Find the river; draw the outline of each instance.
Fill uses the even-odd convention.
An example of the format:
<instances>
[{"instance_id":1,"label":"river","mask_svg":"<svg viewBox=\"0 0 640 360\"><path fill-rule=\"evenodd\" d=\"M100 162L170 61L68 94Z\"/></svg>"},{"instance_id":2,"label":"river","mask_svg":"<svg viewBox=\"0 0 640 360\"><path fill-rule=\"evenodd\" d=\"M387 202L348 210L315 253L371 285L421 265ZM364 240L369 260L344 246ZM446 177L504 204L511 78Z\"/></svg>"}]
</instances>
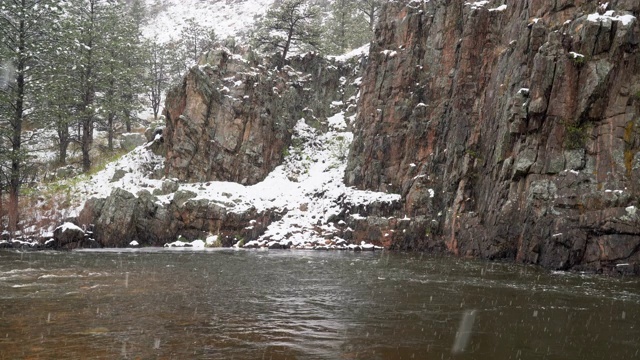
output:
<instances>
[{"instance_id":1,"label":"river","mask_svg":"<svg viewBox=\"0 0 640 360\"><path fill-rule=\"evenodd\" d=\"M640 279L551 272L528 266L402 253L376 252L271 251L134 249L61 252L32 252L0 251L0 359L417 359L640 359Z\"/></svg>"}]
</instances>

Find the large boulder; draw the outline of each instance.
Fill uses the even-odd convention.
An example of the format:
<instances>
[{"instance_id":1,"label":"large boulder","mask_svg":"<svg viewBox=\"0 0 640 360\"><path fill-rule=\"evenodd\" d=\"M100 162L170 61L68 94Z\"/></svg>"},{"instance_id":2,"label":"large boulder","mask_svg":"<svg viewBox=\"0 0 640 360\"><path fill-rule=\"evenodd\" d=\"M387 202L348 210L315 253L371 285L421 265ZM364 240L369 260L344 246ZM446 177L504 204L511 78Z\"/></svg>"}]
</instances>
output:
<instances>
[{"instance_id":1,"label":"large boulder","mask_svg":"<svg viewBox=\"0 0 640 360\"><path fill-rule=\"evenodd\" d=\"M138 199L131 193L119 188L115 188L101 207L99 215L95 220L95 230L96 238L106 247L120 247L136 239L136 228L134 215L137 209Z\"/></svg>"},{"instance_id":2,"label":"large boulder","mask_svg":"<svg viewBox=\"0 0 640 360\"><path fill-rule=\"evenodd\" d=\"M53 236L53 242L49 245L59 249L70 249L84 247L93 247L94 240L88 238L86 233L82 228L71 222L66 222L54 229Z\"/></svg>"}]
</instances>

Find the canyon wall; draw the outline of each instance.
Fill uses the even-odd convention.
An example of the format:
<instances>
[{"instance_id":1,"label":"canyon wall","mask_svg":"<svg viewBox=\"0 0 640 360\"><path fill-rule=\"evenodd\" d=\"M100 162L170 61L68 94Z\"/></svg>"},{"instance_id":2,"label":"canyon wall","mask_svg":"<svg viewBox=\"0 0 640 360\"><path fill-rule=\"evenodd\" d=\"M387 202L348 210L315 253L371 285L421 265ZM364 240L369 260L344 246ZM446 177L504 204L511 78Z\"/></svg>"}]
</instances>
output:
<instances>
[{"instance_id":1,"label":"canyon wall","mask_svg":"<svg viewBox=\"0 0 640 360\"><path fill-rule=\"evenodd\" d=\"M632 0L609 1L605 8L595 1L577 0L538 1L532 0L487 1L472 3L454 0L390 1L382 13L363 80L354 136L345 181L357 188L403 194L403 208L394 212L412 218L411 222L388 221L377 231L368 223L351 221L363 236L386 234L380 241L391 248L435 251L482 258L506 258L556 269L640 272L640 100L640 3Z\"/></svg>"}]
</instances>

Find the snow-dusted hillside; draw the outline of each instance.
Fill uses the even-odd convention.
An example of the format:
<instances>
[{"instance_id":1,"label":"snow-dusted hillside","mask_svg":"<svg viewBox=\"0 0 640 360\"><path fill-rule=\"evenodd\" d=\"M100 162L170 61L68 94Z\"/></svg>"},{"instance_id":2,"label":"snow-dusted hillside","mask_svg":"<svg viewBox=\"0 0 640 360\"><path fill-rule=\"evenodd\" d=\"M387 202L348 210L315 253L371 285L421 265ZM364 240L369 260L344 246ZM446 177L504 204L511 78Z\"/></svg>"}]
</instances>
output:
<instances>
[{"instance_id":1,"label":"snow-dusted hillside","mask_svg":"<svg viewBox=\"0 0 640 360\"><path fill-rule=\"evenodd\" d=\"M236 0L232 1L226 0L146 0L147 8L150 15L150 20L143 30L143 34L150 39L157 38L161 43L177 39L180 33L185 26L187 20L192 19L198 24L205 27L212 27L219 38L224 39L228 37L243 39L257 19L265 13L274 0Z\"/></svg>"},{"instance_id":2,"label":"snow-dusted hillside","mask_svg":"<svg viewBox=\"0 0 640 360\"><path fill-rule=\"evenodd\" d=\"M324 133L311 128L301 118L295 129L294 138L302 147L289 149L287 158L263 181L250 187L228 182L215 182L180 184L179 189L197 193L197 199L206 199L223 204L231 198L233 205L226 211L241 213L253 208L259 212L274 211L287 214L269 226L260 238L245 245L264 246L269 242L282 242L305 248L325 245L325 235L336 231L336 224L328 219L342 211L341 202L366 205L376 202L388 203L398 201L398 195L360 191L345 186L343 182L346 155L353 136L347 127L343 109L336 109L335 115L326 119L330 131ZM68 179L62 179L39 190L43 193L55 195L41 197L35 207L43 210L37 212L34 225L25 230L24 235L48 239L61 219L77 217L86 200L93 197L107 198L116 187L135 194L144 189L151 191L162 188L164 180L151 175L159 172L163 165L165 158L153 154L148 144L138 148L91 175L81 175ZM187 20L193 19L202 26L212 26L220 38L231 36L243 40L256 20L265 13L274 0L233 1L169 0L146 0L151 17L144 30L144 36L162 41L169 41L178 37ZM365 46L333 59L340 63L369 52L369 47ZM176 191L156 197L161 204L170 204ZM344 248L345 240L336 239Z\"/></svg>"},{"instance_id":3,"label":"snow-dusted hillside","mask_svg":"<svg viewBox=\"0 0 640 360\"><path fill-rule=\"evenodd\" d=\"M247 243L246 247L266 246L271 242L286 244L301 248L312 248L325 245L325 234L336 232L336 225L329 219L341 212L340 201L364 205L376 202L393 202L399 200L399 195L356 190L345 186L343 182L346 154L353 137L352 133L347 131L344 115L341 111L328 119L331 130L324 134L308 126L302 118L298 123L294 132L296 140L304 145L298 148L290 147L290 155L263 181L251 187L229 182L184 183L179 185L179 189L193 192L198 195L195 199L215 200L217 204L229 203L228 212L241 213L253 208L259 211L275 210L287 214L281 219L271 224L258 240ZM117 161L110 164L102 171L87 179L74 184L73 203L76 208L67 212L65 216L77 216L85 200L91 197L105 198L117 187L135 194L144 189L151 191L161 188L163 181L148 178L154 168L161 167L164 159L152 154L148 144L137 148ZM174 198L174 193L157 197L159 201L168 205ZM113 180L117 171L126 171L122 178ZM334 242L345 244L344 240L334 238ZM201 240L193 244L204 244Z\"/></svg>"},{"instance_id":4,"label":"snow-dusted hillside","mask_svg":"<svg viewBox=\"0 0 640 360\"><path fill-rule=\"evenodd\" d=\"M196 194L195 200L203 199L215 202L219 206L224 206L226 212L241 214L254 209L259 213L272 211L285 215L281 218L271 223L257 240L246 243L247 247L270 246L275 243L300 248L321 248L326 247L347 248L346 241L335 235L331 243L327 244L326 234L334 234L346 226L344 222L336 223L330 219L343 211L343 203L366 205L374 203L393 203L399 199L399 195L356 190L345 186L343 181L348 150L353 137L347 126L347 121L352 122L355 116L346 117L343 110L338 107L336 113L325 120L329 131L323 132L310 127L303 118L299 120L294 130L294 143L299 145L289 147L284 163L279 166L260 183L250 186L227 182L211 181L203 183L180 183L177 189L166 195L157 195L156 200L160 206L169 206L178 190L190 192ZM86 200L93 197L107 198L116 187L137 195L142 190L152 191L164 188L166 179L158 179L156 174L161 171L165 159L152 153L152 142L138 148L90 176L84 175L71 179L59 181L56 186L67 190L66 208L52 207L46 216L59 219L78 216ZM48 227L38 228L41 237L48 238L59 223L51 223ZM366 46L336 60L345 62L351 57L360 55L367 50ZM351 213L352 217L363 218L363 214ZM205 244L201 240L193 244Z\"/></svg>"}]
</instances>

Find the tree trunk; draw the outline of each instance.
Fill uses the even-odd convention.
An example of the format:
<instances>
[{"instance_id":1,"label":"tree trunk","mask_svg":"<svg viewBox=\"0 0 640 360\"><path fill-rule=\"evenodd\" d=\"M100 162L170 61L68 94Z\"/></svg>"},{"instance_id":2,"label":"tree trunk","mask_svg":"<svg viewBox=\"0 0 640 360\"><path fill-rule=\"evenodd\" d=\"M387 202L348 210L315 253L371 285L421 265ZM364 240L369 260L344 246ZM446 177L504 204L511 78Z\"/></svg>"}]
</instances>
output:
<instances>
[{"instance_id":1,"label":"tree trunk","mask_svg":"<svg viewBox=\"0 0 640 360\"><path fill-rule=\"evenodd\" d=\"M91 109L95 98L94 70L95 65L93 59L93 39L89 38L87 44L87 54L86 63L82 75L83 97L79 109L82 116L80 123L81 139L82 164L83 172L88 172L91 167L90 151L92 147L93 140L94 110ZM89 9L88 14L92 25L95 25L95 6L97 1L91 0L89 3Z\"/></svg>"},{"instance_id":2,"label":"tree trunk","mask_svg":"<svg viewBox=\"0 0 640 360\"><path fill-rule=\"evenodd\" d=\"M68 147L70 143L69 129L67 125L60 118L57 131L59 143L58 146L58 156L59 164L62 165L66 164L67 153Z\"/></svg>"},{"instance_id":3,"label":"tree trunk","mask_svg":"<svg viewBox=\"0 0 640 360\"><path fill-rule=\"evenodd\" d=\"M4 193L3 188L1 183L0 186L0 234L2 231L3 233L5 229L4 222Z\"/></svg>"},{"instance_id":4,"label":"tree trunk","mask_svg":"<svg viewBox=\"0 0 640 360\"><path fill-rule=\"evenodd\" d=\"M107 119L108 137L108 149L109 151L113 151L114 128L114 123L115 115L112 111L108 115Z\"/></svg>"},{"instance_id":5,"label":"tree trunk","mask_svg":"<svg viewBox=\"0 0 640 360\"><path fill-rule=\"evenodd\" d=\"M286 42L282 53L282 57L280 60L280 64L278 65L278 69L280 69L285 65L286 61L286 57L288 53L290 46L294 30L293 26L291 26L288 31L287 41Z\"/></svg>"},{"instance_id":6,"label":"tree trunk","mask_svg":"<svg viewBox=\"0 0 640 360\"><path fill-rule=\"evenodd\" d=\"M12 123L11 147L11 166L9 182L9 200L8 209L9 221L8 225L11 236L17 231L19 220L19 204L18 200L21 181L21 177L22 163L23 159L21 155L22 123L24 116L25 75L26 61L23 54L25 53L25 22L21 19L19 34L19 54L17 66L15 111Z\"/></svg>"},{"instance_id":7,"label":"tree trunk","mask_svg":"<svg viewBox=\"0 0 640 360\"><path fill-rule=\"evenodd\" d=\"M59 147L58 161L60 165L66 165L67 152L68 146L68 141L67 143L63 142L60 142L58 147Z\"/></svg>"},{"instance_id":8,"label":"tree trunk","mask_svg":"<svg viewBox=\"0 0 640 360\"><path fill-rule=\"evenodd\" d=\"M93 138L92 136L93 124L93 120L91 115L86 115L86 116L82 123L82 160L83 172L87 172L90 170L91 166L90 152L92 145Z\"/></svg>"},{"instance_id":9,"label":"tree trunk","mask_svg":"<svg viewBox=\"0 0 640 360\"><path fill-rule=\"evenodd\" d=\"M364 13L369 19L370 30L373 32L375 29L375 21L376 13L379 9L380 5L375 3L376 2L371 2L367 4L365 4L365 7L361 9Z\"/></svg>"},{"instance_id":10,"label":"tree trunk","mask_svg":"<svg viewBox=\"0 0 640 360\"><path fill-rule=\"evenodd\" d=\"M20 153L20 135L21 125L20 123L12 130L14 130L11 165L10 179L9 184L9 201L8 206L9 224L9 230L13 236L14 232L18 230L19 216L19 201L18 201L21 182L20 174L22 167Z\"/></svg>"},{"instance_id":11,"label":"tree trunk","mask_svg":"<svg viewBox=\"0 0 640 360\"><path fill-rule=\"evenodd\" d=\"M373 32L375 29L375 10L372 6L371 12L370 10L369 16L370 30Z\"/></svg>"},{"instance_id":12,"label":"tree trunk","mask_svg":"<svg viewBox=\"0 0 640 360\"><path fill-rule=\"evenodd\" d=\"M158 120L159 106L159 101L156 101L155 98L152 102L152 106L154 118L154 120Z\"/></svg>"},{"instance_id":13,"label":"tree trunk","mask_svg":"<svg viewBox=\"0 0 640 360\"><path fill-rule=\"evenodd\" d=\"M160 82L161 81L156 78L153 85L152 84L151 96L151 100L152 108L154 116L154 120L157 120L158 118L159 109L160 105L160 95L161 91L160 86Z\"/></svg>"},{"instance_id":14,"label":"tree trunk","mask_svg":"<svg viewBox=\"0 0 640 360\"><path fill-rule=\"evenodd\" d=\"M12 238L18 229L19 217L19 201L18 203L19 195L19 187L15 187L12 181L10 185L9 194L8 212L9 222L9 231Z\"/></svg>"},{"instance_id":15,"label":"tree trunk","mask_svg":"<svg viewBox=\"0 0 640 360\"><path fill-rule=\"evenodd\" d=\"M347 44L346 36L347 18L347 14L345 9L343 8L341 15L340 30L339 28L340 38L339 42L340 52L342 53L346 50ZM345 6L344 3L343 6Z\"/></svg>"},{"instance_id":16,"label":"tree trunk","mask_svg":"<svg viewBox=\"0 0 640 360\"><path fill-rule=\"evenodd\" d=\"M131 112L129 109L125 109L124 112L125 124L126 132L131 134L132 130ZM129 98L130 101L133 101L133 97Z\"/></svg>"}]
</instances>

